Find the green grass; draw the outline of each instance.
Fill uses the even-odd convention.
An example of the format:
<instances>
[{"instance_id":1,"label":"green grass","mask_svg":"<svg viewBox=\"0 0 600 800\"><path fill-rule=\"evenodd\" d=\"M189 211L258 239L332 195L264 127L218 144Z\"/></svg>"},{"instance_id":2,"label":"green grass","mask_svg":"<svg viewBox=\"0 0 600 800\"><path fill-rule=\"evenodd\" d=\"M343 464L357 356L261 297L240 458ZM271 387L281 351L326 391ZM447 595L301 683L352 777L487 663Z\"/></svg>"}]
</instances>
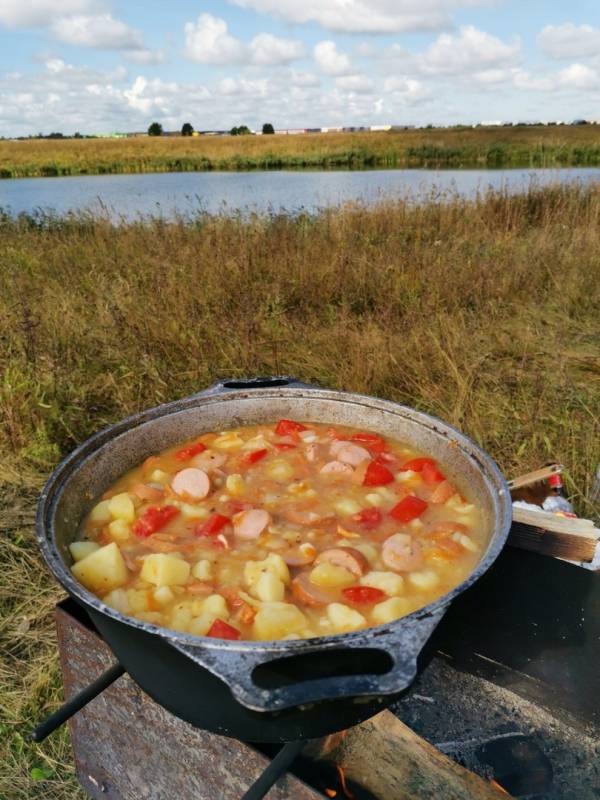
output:
<instances>
[{"instance_id":1,"label":"green grass","mask_svg":"<svg viewBox=\"0 0 600 800\"><path fill-rule=\"evenodd\" d=\"M414 206L400 201L369 208L354 204L314 216L199 217L192 222L147 220L115 227L106 220L85 215L62 219L42 215L14 220L0 215L0 591L0 798L83 798L76 784L65 732L38 746L28 742L29 726L58 703L61 696L51 609L60 592L37 554L32 527L36 492L58 459L95 430L134 411L195 392L220 377L287 373L322 385L383 396L430 412L462 428L492 454L508 477L555 458L567 465L567 487L581 515L595 514L587 497L600 455L600 276L600 189L567 187L540 189L512 197L496 192L473 202L457 199Z\"/></svg>"},{"instance_id":2,"label":"green grass","mask_svg":"<svg viewBox=\"0 0 600 800\"><path fill-rule=\"evenodd\" d=\"M600 166L600 129L595 125L576 126L519 126L507 128L464 128L375 132L311 134L287 136L145 137L126 139L0 141L0 178L63 176L75 175L183 171L293 169L343 169L415 167L448 168Z\"/></svg>"}]
</instances>

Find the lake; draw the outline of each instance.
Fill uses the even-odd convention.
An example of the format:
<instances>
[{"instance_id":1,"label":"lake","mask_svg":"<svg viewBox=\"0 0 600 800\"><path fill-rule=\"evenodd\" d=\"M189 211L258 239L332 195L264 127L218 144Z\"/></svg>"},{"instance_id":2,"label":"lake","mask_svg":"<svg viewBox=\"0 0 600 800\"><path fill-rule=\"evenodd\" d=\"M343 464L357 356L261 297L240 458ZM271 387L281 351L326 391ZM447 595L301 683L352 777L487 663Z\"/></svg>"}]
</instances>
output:
<instances>
[{"instance_id":1,"label":"lake","mask_svg":"<svg viewBox=\"0 0 600 800\"><path fill-rule=\"evenodd\" d=\"M212 213L310 211L350 201L359 201L369 204L388 198L443 198L447 193L470 198L491 188L515 192L526 190L529 186L573 182L589 183L600 181L600 168L566 168L560 169L452 170L439 171L414 169L351 171L188 172L184 173L159 173L0 180L0 206L14 214L42 209L62 213L74 210L102 210L113 219L134 219L144 215L169 217L192 214L200 209Z\"/></svg>"}]
</instances>

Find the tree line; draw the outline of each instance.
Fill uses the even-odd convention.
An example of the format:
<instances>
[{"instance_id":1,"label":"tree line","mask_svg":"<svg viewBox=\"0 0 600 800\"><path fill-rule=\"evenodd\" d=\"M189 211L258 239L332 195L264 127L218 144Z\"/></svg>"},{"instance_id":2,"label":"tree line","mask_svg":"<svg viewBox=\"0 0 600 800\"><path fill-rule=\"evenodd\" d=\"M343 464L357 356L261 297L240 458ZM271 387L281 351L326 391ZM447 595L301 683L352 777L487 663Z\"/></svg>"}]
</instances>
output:
<instances>
[{"instance_id":1,"label":"tree line","mask_svg":"<svg viewBox=\"0 0 600 800\"><path fill-rule=\"evenodd\" d=\"M163 127L160 123L155 121L150 124L147 131L149 136L161 136L164 132ZM234 126L230 131L230 135L250 135L252 132L248 126L244 125ZM181 136L192 136L194 132L194 128L191 123L186 122L182 125L181 132ZM263 135L274 134L274 126L270 123L263 123L262 130Z\"/></svg>"}]
</instances>

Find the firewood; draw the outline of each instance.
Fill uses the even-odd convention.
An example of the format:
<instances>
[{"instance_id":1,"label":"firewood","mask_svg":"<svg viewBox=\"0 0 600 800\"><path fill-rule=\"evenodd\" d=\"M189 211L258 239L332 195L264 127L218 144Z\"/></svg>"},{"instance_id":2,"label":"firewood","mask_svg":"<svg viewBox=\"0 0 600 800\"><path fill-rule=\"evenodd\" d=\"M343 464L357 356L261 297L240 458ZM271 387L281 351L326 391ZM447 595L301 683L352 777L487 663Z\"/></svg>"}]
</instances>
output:
<instances>
[{"instance_id":1,"label":"firewood","mask_svg":"<svg viewBox=\"0 0 600 800\"><path fill-rule=\"evenodd\" d=\"M449 800L504 800L509 796L488 782L454 762L412 731L389 711L384 711L347 731L311 742L305 752L312 758L325 761L343 769L346 778L356 783L381 800L423 800L431 798L442 798Z\"/></svg>"}]
</instances>

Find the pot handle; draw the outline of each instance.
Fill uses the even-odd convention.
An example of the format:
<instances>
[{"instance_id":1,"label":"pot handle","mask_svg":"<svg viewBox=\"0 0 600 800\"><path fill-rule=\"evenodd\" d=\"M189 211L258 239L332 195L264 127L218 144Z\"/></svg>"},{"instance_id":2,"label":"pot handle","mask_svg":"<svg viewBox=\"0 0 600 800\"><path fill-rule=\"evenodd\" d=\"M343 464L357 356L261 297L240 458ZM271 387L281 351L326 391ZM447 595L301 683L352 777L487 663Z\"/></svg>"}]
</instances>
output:
<instances>
[{"instance_id":1,"label":"pot handle","mask_svg":"<svg viewBox=\"0 0 600 800\"><path fill-rule=\"evenodd\" d=\"M197 397L213 396L232 391L246 391L267 388L291 388L310 389L321 388L316 385L303 382L294 377L288 376L260 376L256 377L220 380L201 392L197 393Z\"/></svg>"},{"instance_id":2,"label":"pot handle","mask_svg":"<svg viewBox=\"0 0 600 800\"><path fill-rule=\"evenodd\" d=\"M320 646L310 647L310 639L302 643L303 647L286 647L300 642L279 643L275 647L256 649L257 643L248 643L248 647L231 647L231 642L219 647L219 640L212 639L210 647L191 645L170 640L170 644L181 653L226 683L237 701L249 709L261 712L272 712L300 705L334 699L395 694L408 687L416 675L418 656L447 609L445 605L425 615L405 618L386 629L371 629L340 639L339 644L329 639L327 648ZM318 665L323 676L304 680L301 674L309 662L312 669ZM331 674L333 660L338 666L338 674ZM357 672L357 663L364 668Z\"/></svg>"}]
</instances>

